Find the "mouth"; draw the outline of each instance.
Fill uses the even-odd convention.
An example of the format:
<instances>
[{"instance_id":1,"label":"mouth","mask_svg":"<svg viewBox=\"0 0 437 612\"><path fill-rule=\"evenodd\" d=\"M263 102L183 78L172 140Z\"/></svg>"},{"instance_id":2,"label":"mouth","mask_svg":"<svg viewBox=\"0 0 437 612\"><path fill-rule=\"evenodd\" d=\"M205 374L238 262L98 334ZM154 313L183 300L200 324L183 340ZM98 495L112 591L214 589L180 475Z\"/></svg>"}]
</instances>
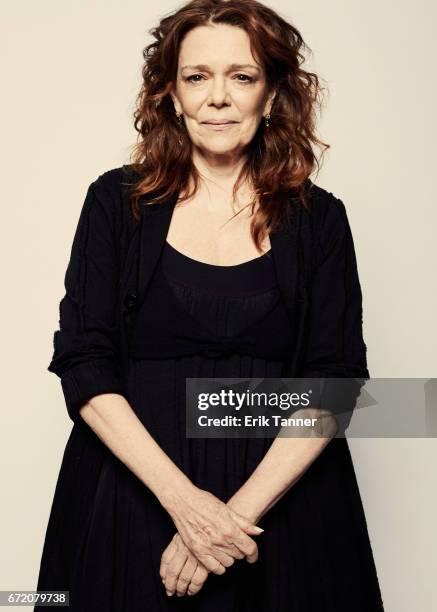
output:
<instances>
[{"instance_id":1,"label":"mouth","mask_svg":"<svg viewBox=\"0 0 437 612\"><path fill-rule=\"evenodd\" d=\"M217 130L223 130L235 125L239 122L234 121L216 120L208 122L201 122L201 125L205 126L207 128Z\"/></svg>"}]
</instances>

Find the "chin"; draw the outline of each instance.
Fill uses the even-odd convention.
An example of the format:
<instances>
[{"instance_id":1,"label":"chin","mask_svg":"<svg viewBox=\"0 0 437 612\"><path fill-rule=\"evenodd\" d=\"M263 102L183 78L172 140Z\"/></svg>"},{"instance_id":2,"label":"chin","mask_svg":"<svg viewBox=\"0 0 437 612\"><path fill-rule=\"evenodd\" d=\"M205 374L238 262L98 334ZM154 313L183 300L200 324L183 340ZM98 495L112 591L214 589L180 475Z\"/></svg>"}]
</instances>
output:
<instances>
[{"instance_id":1,"label":"chin","mask_svg":"<svg viewBox=\"0 0 437 612\"><path fill-rule=\"evenodd\" d=\"M220 154L229 154L238 150L241 146L240 144L216 143L213 144L210 142L198 145L203 149L211 153Z\"/></svg>"}]
</instances>

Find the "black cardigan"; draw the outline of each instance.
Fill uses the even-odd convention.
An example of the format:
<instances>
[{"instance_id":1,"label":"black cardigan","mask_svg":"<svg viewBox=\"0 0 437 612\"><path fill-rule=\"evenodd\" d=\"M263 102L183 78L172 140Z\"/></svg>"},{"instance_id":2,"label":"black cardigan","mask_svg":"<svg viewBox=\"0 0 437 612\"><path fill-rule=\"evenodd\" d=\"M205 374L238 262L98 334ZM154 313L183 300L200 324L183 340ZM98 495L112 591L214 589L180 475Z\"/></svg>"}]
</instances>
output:
<instances>
[{"instance_id":1,"label":"black cardigan","mask_svg":"<svg viewBox=\"0 0 437 612\"><path fill-rule=\"evenodd\" d=\"M60 303L59 329L54 333L54 351L48 370L60 377L69 417L75 422L80 418L79 409L91 398L102 393L117 393L126 396L128 335L143 287L144 236L151 255L156 256L164 238L176 197L166 203L142 207L141 221L137 222L132 215L127 196L127 188L133 177L130 165L104 172L88 188L74 237L65 278L65 294ZM286 375L290 377L359 378L351 393L351 401L355 400L362 385L362 379L369 377L362 327L362 297L352 236L344 204L331 193L311 183L310 195L311 215L301 206L296 207L291 223L270 236L274 256L283 297L296 325L296 341L292 349ZM167 214L153 214L155 235L161 229L161 236L151 235L150 210ZM132 269L136 270L135 281L132 285Z\"/></svg>"}]
</instances>

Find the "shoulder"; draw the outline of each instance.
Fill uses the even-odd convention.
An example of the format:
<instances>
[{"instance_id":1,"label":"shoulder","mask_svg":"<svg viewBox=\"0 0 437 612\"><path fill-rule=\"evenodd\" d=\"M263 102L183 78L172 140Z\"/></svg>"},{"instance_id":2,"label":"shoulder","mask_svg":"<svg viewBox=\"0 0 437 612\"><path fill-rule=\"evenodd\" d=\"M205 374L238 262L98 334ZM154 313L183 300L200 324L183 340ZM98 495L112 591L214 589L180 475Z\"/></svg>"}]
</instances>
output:
<instances>
[{"instance_id":1,"label":"shoulder","mask_svg":"<svg viewBox=\"0 0 437 612\"><path fill-rule=\"evenodd\" d=\"M96 177L89 185L88 192L91 196L92 207L96 214L106 218L114 231L118 234L124 231L131 231L135 224L131 209L129 195L129 187L134 184L138 176L131 165L124 165L106 170Z\"/></svg>"},{"instance_id":2,"label":"shoulder","mask_svg":"<svg viewBox=\"0 0 437 612\"><path fill-rule=\"evenodd\" d=\"M119 204L126 187L127 187L133 183L136 175L132 165L125 165L118 167L109 169L105 171L92 181L91 186L96 194L111 201L113 205Z\"/></svg>"},{"instance_id":3,"label":"shoulder","mask_svg":"<svg viewBox=\"0 0 437 612\"><path fill-rule=\"evenodd\" d=\"M332 192L313 183L312 182L309 191L309 206L311 213L305 212L305 216L309 218L308 223L310 227L309 231L312 237L313 246L316 250L316 258L323 258L329 252L352 239L351 230L346 207L342 199L337 195Z\"/></svg>"},{"instance_id":4,"label":"shoulder","mask_svg":"<svg viewBox=\"0 0 437 612\"><path fill-rule=\"evenodd\" d=\"M315 222L318 228L322 232L328 232L336 229L339 231L343 230L349 225L348 218L347 209L342 199L332 192L313 183L312 182L309 191L309 205Z\"/></svg>"},{"instance_id":5,"label":"shoulder","mask_svg":"<svg viewBox=\"0 0 437 612\"><path fill-rule=\"evenodd\" d=\"M340 224L344 221L347 216L346 206L340 198L330 191L316 184L311 182L309 190L309 204L313 215L317 222L323 226L327 223L331 223L336 222Z\"/></svg>"}]
</instances>

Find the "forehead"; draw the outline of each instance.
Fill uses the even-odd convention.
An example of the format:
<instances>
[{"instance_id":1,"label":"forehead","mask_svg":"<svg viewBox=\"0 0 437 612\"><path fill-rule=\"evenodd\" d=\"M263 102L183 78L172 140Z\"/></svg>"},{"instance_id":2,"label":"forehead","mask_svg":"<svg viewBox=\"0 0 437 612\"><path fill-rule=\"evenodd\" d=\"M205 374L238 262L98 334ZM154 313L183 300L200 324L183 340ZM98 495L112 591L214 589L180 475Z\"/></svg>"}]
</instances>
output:
<instances>
[{"instance_id":1,"label":"forehead","mask_svg":"<svg viewBox=\"0 0 437 612\"><path fill-rule=\"evenodd\" d=\"M230 64L250 64L255 66L259 65L253 56L250 47L250 40L248 34L241 28L225 24L215 24L217 25L200 26L193 29L186 34L181 44L179 54L179 64L181 68L186 65L196 65L200 63L218 68Z\"/></svg>"}]
</instances>

